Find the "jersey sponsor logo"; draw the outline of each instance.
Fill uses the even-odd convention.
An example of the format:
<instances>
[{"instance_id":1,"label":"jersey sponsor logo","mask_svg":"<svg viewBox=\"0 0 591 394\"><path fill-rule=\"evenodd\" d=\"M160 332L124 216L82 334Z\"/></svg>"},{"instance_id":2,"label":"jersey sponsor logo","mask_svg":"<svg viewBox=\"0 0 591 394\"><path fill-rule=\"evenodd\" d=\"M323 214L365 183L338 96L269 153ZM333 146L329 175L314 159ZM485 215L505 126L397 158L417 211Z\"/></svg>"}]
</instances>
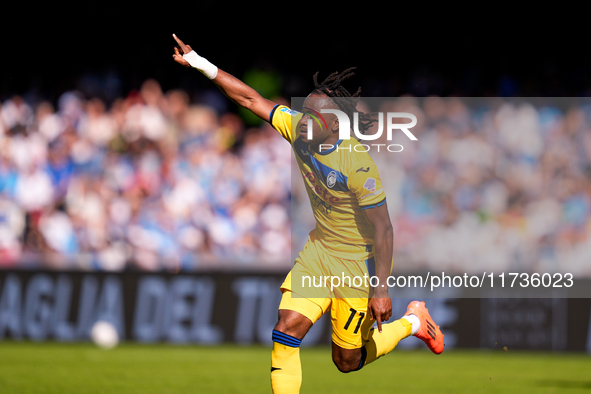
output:
<instances>
[{"instance_id":1,"label":"jersey sponsor logo","mask_svg":"<svg viewBox=\"0 0 591 394\"><path fill-rule=\"evenodd\" d=\"M335 171L332 171L328 174L327 179L327 186L328 188L332 188L336 183L337 177L337 175Z\"/></svg>"},{"instance_id":2,"label":"jersey sponsor logo","mask_svg":"<svg viewBox=\"0 0 591 394\"><path fill-rule=\"evenodd\" d=\"M339 198L328 194L328 190L322 186L321 182L317 182L317 177L311 172L309 172L304 175L304 178L308 180L308 185L311 190L319 197L320 201L325 202L332 203L336 203L341 199ZM317 204L313 204L314 207L320 204Z\"/></svg>"},{"instance_id":3,"label":"jersey sponsor logo","mask_svg":"<svg viewBox=\"0 0 591 394\"><path fill-rule=\"evenodd\" d=\"M364 188L373 193L374 192L376 191L376 179L372 178L367 178L363 186Z\"/></svg>"},{"instance_id":4,"label":"jersey sponsor logo","mask_svg":"<svg viewBox=\"0 0 591 394\"><path fill-rule=\"evenodd\" d=\"M330 215L332 211L332 205L323 200L321 197L315 194L310 194L310 202L313 209L323 213L325 215Z\"/></svg>"},{"instance_id":5,"label":"jersey sponsor logo","mask_svg":"<svg viewBox=\"0 0 591 394\"><path fill-rule=\"evenodd\" d=\"M369 172L370 167L369 166L365 168L362 167L357 170L356 173L361 171L364 172Z\"/></svg>"}]
</instances>

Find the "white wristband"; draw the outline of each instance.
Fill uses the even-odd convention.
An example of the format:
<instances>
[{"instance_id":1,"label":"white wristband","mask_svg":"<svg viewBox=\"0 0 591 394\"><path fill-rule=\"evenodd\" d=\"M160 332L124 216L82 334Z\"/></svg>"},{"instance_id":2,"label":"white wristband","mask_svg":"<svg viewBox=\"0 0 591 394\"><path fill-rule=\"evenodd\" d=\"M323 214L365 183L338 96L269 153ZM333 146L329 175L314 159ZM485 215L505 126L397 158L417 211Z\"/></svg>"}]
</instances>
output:
<instances>
[{"instance_id":1,"label":"white wristband","mask_svg":"<svg viewBox=\"0 0 591 394\"><path fill-rule=\"evenodd\" d=\"M194 68L198 69L200 71L210 79L214 79L217 75L218 71L218 68L206 59L200 56L193 50L187 54L183 54L183 58Z\"/></svg>"}]
</instances>

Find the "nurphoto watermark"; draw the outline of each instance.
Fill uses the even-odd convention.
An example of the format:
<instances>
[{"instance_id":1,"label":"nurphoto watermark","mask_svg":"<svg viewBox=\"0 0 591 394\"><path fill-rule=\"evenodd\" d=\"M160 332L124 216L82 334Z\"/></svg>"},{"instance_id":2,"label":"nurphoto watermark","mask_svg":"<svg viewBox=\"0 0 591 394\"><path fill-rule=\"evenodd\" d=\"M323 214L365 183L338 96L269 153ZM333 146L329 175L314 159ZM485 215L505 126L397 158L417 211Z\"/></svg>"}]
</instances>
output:
<instances>
[{"instance_id":1,"label":"nurphoto watermark","mask_svg":"<svg viewBox=\"0 0 591 394\"><path fill-rule=\"evenodd\" d=\"M412 113L398 112L377 113L377 131L373 134L364 134L359 129L359 112L353 112L353 119L352 128L349 117L345 112L334 109L321 109L319 113L331 113L337 116L339 123L339 140L351 139L351 128L355 137L360 141L374 141L379 139L384 132L384 118L386 118L386 137L388 141L392 141L394 130L400 130L412 141L417 141L417 138L409 129L415 126L417 122L416 116ZM393 153L400 152L405 148L400 144L360 143L359 145L343 147L339 149L346 149L350 152L366 152L374 149L379 152L381 148ZM319 152L335 149L335 145L331 144L319 144ZM409 123L394 123L394 119L402 119L400 118L410 119ZM308 129L312 130L312 119L308 119ZM313 138L312 132L308 137ZM335 150L339 150L338 144Z\"/></svg>"}]
</instances>

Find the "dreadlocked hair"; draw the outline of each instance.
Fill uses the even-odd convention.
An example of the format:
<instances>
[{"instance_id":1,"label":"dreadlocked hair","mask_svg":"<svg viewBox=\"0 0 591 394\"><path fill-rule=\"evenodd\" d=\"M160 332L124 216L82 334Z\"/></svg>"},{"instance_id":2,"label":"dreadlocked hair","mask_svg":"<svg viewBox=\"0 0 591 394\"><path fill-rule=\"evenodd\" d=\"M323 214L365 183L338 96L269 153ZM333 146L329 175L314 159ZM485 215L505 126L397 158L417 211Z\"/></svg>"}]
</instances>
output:
<instances>
[{"instance_id":1,"label":"dreadlocked hair","mask_svg":"<svg viewBox=\"0 0 591 394\"><path fill-rule=\"evenodd\" d=\"M354 75L353 71L357 67L351 67L340 73L337 71L329 75L325 80L320 83L318 81L318 76L319 72L316 72L313 77L314 87L313 93L323 94L331 98L339 98L333 101L341 110L346 113L350 120L353 118L353 113L356 112L356 107L360 97L361 90L360 86L353 95L347 89L342 86L342 82L346 79ZM373 113L368 113L358 112L358 128L361 133L365 134L372 124L377 121L377 114Z\"/></svg>"}]
</instances>

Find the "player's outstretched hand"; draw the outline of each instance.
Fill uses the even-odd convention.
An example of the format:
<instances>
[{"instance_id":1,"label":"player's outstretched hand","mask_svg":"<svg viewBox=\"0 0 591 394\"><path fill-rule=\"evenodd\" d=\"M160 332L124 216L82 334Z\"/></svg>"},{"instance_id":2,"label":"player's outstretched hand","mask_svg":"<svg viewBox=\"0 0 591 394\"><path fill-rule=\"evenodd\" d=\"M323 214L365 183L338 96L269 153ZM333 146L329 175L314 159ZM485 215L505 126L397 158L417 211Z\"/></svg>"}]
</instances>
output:
<instances>
[{"instance_id":1,"label":"player's outstretched hand","mask_svg":"<svg viewBox=\"0 0 591 394\"><path fill-rule=\"evenodd\" d=\"M178 63L186 67L191 67L191 66L188 61L183 58L183 54L187 54L192 51L192 48L188 45L184 44L174 33L173 37L176 41L178 43L179 47L175 47L174 50L173 59Z\"/></svg>"},{"instance_id":2,"label":"player's outstretched hand","mask_svg":"<svg viewBox=\"0 0 591 394\"><path fill-rule=\"evenodd\" d=\"M376 321L378 330L381 334L382 330L382 323L388 321L392 314L392 306L390 297L383 298L379 298L375 297L370 300L368 307L368 311L370 315L370 319Z\"/></svg>"}]
</instances>

